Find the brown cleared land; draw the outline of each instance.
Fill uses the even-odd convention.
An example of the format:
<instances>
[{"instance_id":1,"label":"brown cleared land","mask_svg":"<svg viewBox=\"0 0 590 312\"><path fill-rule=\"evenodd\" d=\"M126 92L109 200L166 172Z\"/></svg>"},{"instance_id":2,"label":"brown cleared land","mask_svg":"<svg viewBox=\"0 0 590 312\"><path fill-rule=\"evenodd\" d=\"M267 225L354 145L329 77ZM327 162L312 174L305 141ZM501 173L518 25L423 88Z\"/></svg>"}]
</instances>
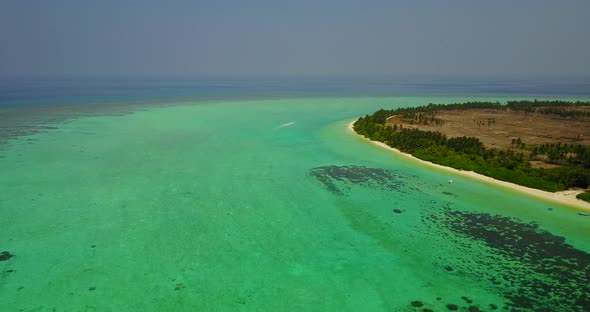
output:
<instances>
[{"instance_id":1,"label":"brown cleared land","mask_svg":"<svg viewBox=\"0 0 590 312\"><path fill-rule=\"evenodd\" d=\"M463 136L476 137L488 148L513 149L512 140L519 138L528 146L534 146L543 144L562 143L586 145L590 145L590 118L586 117L578 118L571 118L535 113L527 113L508 110L480 109L462 109L458 110L445 110L436 112L434 117L440 120L442 124L429 123L428 125L420 124L416 121L393 116L387 119L387 125L402 124L404 128L415 128L426 131L438 131L450 137L459 137ZM583 110L590 111L590 107L576 107L575 110Z\"/></svg>"}]
</instances>

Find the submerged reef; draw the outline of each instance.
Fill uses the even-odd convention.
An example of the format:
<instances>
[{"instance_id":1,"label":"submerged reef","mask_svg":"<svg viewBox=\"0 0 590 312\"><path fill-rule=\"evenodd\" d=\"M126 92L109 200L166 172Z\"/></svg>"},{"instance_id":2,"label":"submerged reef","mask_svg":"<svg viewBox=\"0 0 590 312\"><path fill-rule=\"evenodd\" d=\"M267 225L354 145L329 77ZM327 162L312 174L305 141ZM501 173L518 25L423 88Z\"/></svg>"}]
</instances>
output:
<instances>
[{"instance_id":1,"label":"submerged reef","mask_svg":"<svg viewBox=\"0 0 590 312\"><path fill-rule=\"evenodd\" d=\"M14 255L7 251L2 251L0 254L0 261L6 261L12 258L13 256L14 258Z\"/></svg>"},{"instance_id":2,"label":"submerged reef","mask_svg":"<svg viewBox=\"0 0 590 312\"><path fill-rule=\"evenodd\" d=\"M324 185L331 192L339 195L343 195L350 189L351 185L359 185L384 190L399 190L404 183L400 177L394 172L390 170L360 166L340 166L330 165L311 169L310 173L313 177Z\"/></svg>"},{"instance_id":3,"label":"submerged reef","mask_svg":"<svg viewBox=\"0 0 590 312\"><path fill-rule=\"evenodd\" d=\"M443 273L471 280L499 298L498 302L483 302L471 293L459 294L452 298L436 298L437 304L433 304L433 298L416 298L408 303L408 309L418 311L429 311L443 309L449 311L566 311L590 311L590 253L569 244L565 238L548 232L535 223L527 223L515 218L495 214L455 209L450 202L439 203L432 201L420 210L419 219L429 236L442 238L441 242L453 252L439 256L440 262L435 264ZM342 166L330 165L311 169L310 174L328 190L338 196L345 196L359 187L385 192L390 195L414 190L420 192L408 178L390 170L360 166ZM407 209L395 207L386 209L390 215L404 214ZM453 193L444 190L443 194L447 198L458 197Z\"/></svg>"},{"instance_id":4,"label":"submerged reef","mask_svg":"<svg viewBox=\"0 0 590 312\"><path fill-rule=\"evenodd\" d=\"M506 299L504 308L511 311L590 311L590 254L576 248L566 242L564 237L557 236L541 229L535 223L525 223L513 218L485 213L460 211L445 207L439 212L422 216L424 222L444 235L457 238L465 238L472 243L456 244L463 254L474 254L477 250L484 254L476 258L475 265L466 265L462 270L475 277L486 279L492 288ZM490 309L496 309L497 305L490 305Z\"/></svg>"}]
</instances>

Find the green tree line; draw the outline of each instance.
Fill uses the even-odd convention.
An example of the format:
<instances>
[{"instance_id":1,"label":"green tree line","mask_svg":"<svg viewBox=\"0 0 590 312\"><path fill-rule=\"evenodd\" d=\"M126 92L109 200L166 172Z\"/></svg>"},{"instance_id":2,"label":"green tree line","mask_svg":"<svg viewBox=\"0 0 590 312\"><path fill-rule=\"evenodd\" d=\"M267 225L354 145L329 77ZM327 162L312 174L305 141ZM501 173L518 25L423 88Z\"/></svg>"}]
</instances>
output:
<instances>
[{"instance_id":1,"label":"green tree line","mask_svg":"<svg viewBox=\"0 0 590 312\"><path fill-rule=\"evenodd\" d=\"M590 102L585 101L567 102L569 101L527 100L509 101L504 105L499 102L488 102L478 101L461 103L443 104L435 104L431 103L425 106L399 108L391 110L380 110L373 115L379 118L386 118L390 116L396 115L406 119L414 119L421 114L425 118L432 118L437 111L464 109L489 109L504 110L508 109L521 112L530 113L537 113L555 115L563 117L586 117L590 116L590 112L586 111L573 109L574 108L590 106Z\"/></svg>"},{"instance_id":2,"label":"green tree line","mask_svg":"<svg viewBox=\"0 0 590 312\"><path fill-rule=\"evenodd\" d=\"M590 168L590 146L583 146L579 144L564 144L559 143L555 144L542 144L533 148L530 156L532 160L541 160L549 163L558 164L562 164L579 165L585 168Z\"/></svg>"},{"instance_id":3,"label":"green tree line","mask_svg":"<svg viewBox=\"0 0 590 312\"><path fill-rule=\"evenodd\" d=\"M506 107L512 110L528 113L539 113L549 115L557 115L557 116L574 118L583 117L590 117L590 111L574 110L570 108L590 106L590 102L578 101L574 102L564 101L537 101L539 100L529 101L524 101L508 101Z\"/></svg>"}]
</instances>

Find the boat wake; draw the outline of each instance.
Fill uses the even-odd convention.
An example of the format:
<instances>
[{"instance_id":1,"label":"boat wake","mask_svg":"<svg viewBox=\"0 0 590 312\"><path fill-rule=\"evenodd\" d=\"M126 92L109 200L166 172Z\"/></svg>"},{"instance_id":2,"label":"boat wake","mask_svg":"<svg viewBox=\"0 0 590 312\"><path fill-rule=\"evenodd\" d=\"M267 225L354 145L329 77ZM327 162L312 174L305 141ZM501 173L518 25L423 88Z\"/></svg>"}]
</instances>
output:
<instances>
[{"instance_id":1,"label":"boat wake","mask_svg":"<svg viewBox=\"0 0 590 312\"><path fill-rule=\"evenodd\" d=\"M295 121L291 121L293 122L290 122L283 124L278 127L279 128L287 127L292 125L295 124Z\"/></svg>"}]
</instances>

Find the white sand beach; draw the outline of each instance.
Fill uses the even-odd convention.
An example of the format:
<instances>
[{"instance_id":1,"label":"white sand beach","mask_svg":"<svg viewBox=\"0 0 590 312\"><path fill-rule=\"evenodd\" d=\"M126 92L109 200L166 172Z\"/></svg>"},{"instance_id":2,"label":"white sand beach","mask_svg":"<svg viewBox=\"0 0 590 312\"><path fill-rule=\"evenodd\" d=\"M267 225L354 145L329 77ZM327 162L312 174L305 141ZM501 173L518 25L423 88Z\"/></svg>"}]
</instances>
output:
<instances>
[{"instance_id":1,"label":"white sand beach","mask_svg":"<svg viewBox=\"0 0 590 312\"><path fill-rule=\"evenodd\" d=\"M347 125L348 129L361 138L383 148L387 149L397 154L415 161L435 168L475 179L481 181L504 187L532 196L548 201L573 207L590 213L590 203L576 198L576 195L585 191L581 190L569 190L557 192L554 193L541 190L535 189L496 179L470 171L466 171L444 166L420 159L389 146L384 143L370 140L356 133L353 128L353 125L356 120L354 120Z\"/></svg>"}]
</instances>

